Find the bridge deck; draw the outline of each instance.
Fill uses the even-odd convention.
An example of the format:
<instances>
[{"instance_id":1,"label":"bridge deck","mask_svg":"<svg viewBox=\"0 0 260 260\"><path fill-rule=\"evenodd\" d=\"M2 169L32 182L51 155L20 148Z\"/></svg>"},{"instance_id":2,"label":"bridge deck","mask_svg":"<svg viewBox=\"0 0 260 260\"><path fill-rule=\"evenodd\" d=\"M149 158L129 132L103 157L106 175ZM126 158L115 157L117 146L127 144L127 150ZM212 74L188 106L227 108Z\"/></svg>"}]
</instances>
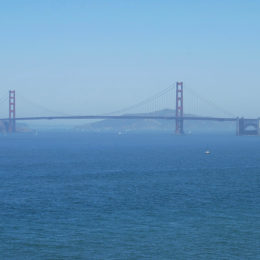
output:
<instances>
[{"instance_id":1,"label":"bridge deck","mask_svg":"<svg viewBox=\"0 0 260 260\"><path fill-rule=\"evenodd\" d=\"M87 115L83 116L77 115L79 116L53 116L33 117L18 117L14 119L19 121L36 120L60 120L75 119L73 120L80 119L85 119L96 120L101 119L99 120L112 119L147 119L168 120L176 120L176 116L134 116L130 115L116 116L112 116L92 115ZM237 120L237 118L232 118L212 117L178 117L179 120L208 121L226 121L233 122ZM9 118L2 118L4 119L0 119L1 120L9 120Z\"/></svg>"}]
</instances>

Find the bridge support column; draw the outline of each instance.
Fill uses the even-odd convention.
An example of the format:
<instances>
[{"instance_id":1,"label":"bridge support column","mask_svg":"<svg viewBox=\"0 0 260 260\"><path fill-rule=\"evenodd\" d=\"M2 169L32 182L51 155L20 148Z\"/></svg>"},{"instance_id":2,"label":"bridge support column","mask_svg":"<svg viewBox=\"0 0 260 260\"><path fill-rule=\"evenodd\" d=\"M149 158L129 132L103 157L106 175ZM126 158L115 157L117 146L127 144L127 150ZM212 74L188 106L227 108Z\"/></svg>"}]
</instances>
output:
<instances>
[{"instance_id":1,"label":"bridge support column","mask_svg":"<svg viewBox=\"0 0 260 260\"><path fill-rule=\"evenodd\" d=\"M16 123L15 119L16 115L16 109L15 94L15 90L10 90L9 93L9 126L8 130L11 134L12 133L16 132Z\"/></svg>"},{"instance_id":2,"label":"bridge support column","mask_svg":"<svg viewBox=\"0 0 260 260\"><path fill-rule=\"evenodd\" d=\"M182 134L184 133L183 124L183 82L177 82L176 85L176 124L175 133L178 134Z\"/></svg>"},{"instance_id":3,"label":"bridge support column","mask_svg":"<svg viewBox=\"0 0 260 260\"><path fill-rule=\"evenodd\" d=\"M236 124L237 129L236 132L238 136L249 135L255 136L260 135L260 122L259 118L257 119L251 119L241 118L237 118L237 126Z\"/></svg>"},{"instance_id":4,"label":"bridge support column","mask_svg":"<svg viewBox=\"0 0 260 260\"><path fill-rule=\"evenodd\" d=\"M240 120L238 116L236 119L236 135L239 136L240 134L240 124L239 126Z\"/></svg>"}]
</instances>

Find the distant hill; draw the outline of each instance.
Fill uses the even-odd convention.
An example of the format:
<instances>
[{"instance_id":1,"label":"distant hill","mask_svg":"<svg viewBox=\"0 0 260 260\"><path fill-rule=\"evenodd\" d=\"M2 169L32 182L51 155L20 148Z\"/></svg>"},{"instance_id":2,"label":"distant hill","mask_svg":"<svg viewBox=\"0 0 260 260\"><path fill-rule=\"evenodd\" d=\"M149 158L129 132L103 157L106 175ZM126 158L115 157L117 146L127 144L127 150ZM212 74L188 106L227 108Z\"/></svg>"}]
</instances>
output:
<instances>
[{"instance_id":1,"label":"distant hill","mask_svg":"<svg viewBox=\"0 0 260 260\"><path fill-rule=\"evenodd\" d=\"M175 127L175 120L145 119L109 119L85 124L77 126L76 130L82 131L93 132L113 132L117 133L138 132L150 132L154 131L167 132L173 132ZM224 130L231 131L234 127L232 123L226 122L198 121L184 121L184 128L186 132L201 131ZM175 110L166 109L164 110L157 111L150 113L128 114L126 115L142 116L175 116ZM187 114L184 116L193 116L195 115Z\"/></svg>"}]
</instances>

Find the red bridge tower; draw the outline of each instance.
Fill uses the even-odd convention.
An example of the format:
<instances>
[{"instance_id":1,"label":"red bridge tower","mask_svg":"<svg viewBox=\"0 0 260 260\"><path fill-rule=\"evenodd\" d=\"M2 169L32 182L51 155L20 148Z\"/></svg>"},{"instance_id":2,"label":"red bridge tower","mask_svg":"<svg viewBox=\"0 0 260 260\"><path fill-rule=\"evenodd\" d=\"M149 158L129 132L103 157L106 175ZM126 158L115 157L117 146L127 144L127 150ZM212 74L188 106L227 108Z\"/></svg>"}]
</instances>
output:
<instances>
[{"instance_id":1,"label":"red bridge tower","mask_svg":"<svg viewBox=\"0 0 260 260\"><path fill-rule=\"evenodd\" d=\"M15 96L15 90L10 90L9 93L9 127L8 131L11 133L16 131L16 123L15 119L16 115Z\"/></svg>"},{"instance_id":2,"label":"red bridge tower","mask_svg":"<svg viewBox=\"0 0 260 260\"><path fill-rule=\"evenodd\" d=\"M176 85L176 128L175 133L178 134L182 134L184 133L183 128L183 82L177 82Z\"/></svg>"}]
</instances>

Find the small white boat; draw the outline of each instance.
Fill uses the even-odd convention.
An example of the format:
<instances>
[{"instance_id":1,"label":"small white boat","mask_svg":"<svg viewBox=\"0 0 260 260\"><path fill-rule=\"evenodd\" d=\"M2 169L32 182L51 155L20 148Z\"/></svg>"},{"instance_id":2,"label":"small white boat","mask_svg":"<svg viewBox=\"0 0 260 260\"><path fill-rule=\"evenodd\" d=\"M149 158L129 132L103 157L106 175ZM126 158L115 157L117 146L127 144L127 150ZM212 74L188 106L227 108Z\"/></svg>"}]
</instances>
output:
<instances>
[{"instance_id":1,"label":"small white boat","mask_svg":"<svg viewBox=\"0 0 260 260\"><path fill-rule=\"evenodd\" d=\"M209 154L211 154L210 150L206 150L204 153L208 155Z\"/></svg>"}]
</instances>

